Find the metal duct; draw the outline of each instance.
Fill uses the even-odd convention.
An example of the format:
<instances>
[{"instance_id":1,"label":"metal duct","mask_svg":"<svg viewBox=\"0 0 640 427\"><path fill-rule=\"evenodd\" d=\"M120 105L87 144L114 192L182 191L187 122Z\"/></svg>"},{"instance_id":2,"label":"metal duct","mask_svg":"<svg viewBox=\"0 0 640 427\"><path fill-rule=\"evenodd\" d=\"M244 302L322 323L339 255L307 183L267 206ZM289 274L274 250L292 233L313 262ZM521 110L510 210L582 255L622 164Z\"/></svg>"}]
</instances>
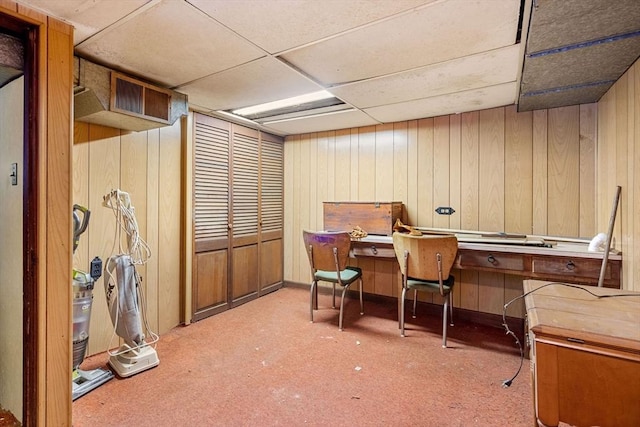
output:
<instances>
[{"instance_id":1,"label":"metal duct","mask_svg":"<svg viewBox=\"0 0 640 427\"><path fill-rule=\"evenodd\" d=\"M135 131L141 131L173 125L177 119L188 113L187 95L181 93L153 85L99 65L78 57L74 57L74 116L75 120L107 126L120 129Z\"/></svg>"}]
</instances>

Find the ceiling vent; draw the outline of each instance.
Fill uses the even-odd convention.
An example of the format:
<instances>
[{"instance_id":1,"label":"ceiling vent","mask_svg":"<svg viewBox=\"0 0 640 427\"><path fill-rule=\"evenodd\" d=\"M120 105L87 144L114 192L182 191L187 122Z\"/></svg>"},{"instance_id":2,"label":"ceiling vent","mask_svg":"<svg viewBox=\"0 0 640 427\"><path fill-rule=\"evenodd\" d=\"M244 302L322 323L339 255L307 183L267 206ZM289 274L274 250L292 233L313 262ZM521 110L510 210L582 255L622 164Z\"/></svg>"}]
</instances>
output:
<instances>
[{"instance_id":1,"label":"ceiling vent","mask_svg":"<svg viewBox=\"0 0 640 427\"><path fill-rule=\"evenodd\" d=\"M82 58L74 57L74 116L75 120L97 124L132 131L142 131L172 125L179 118L188 113L187 96L178 92L156 86L90 62Z\"/></svg>"}]
</instances>

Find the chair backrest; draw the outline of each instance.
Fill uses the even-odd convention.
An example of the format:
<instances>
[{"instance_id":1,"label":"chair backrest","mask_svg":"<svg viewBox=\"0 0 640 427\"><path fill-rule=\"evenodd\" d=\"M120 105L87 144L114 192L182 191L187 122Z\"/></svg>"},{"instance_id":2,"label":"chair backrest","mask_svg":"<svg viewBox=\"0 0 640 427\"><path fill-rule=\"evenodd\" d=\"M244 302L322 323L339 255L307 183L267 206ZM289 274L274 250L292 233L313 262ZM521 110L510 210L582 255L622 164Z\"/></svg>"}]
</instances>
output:
<instances>
[{"instance_id":1,"label":"chair backrest","mask_svg":"<svg viewBox=\"0 0 640 427\"><path fill-rule=\"evenodd\" d=\"M338 265L340 271L345 269L347 265L351 243L351 239L348 232L315 232L303 230L303 239L310 264L312 269L328 271L336 271L334 252L335 247L337 251Z\"/></svg>"},{"instance_id":2,"label":"chair backrest","mask_svg":"<svg viewBox=\"0 0 640 427\"><path fill-rule=\"evenodd\" d=\"M441 254L442 274L443 280L446 280L449 275L456 258L458 247L458 242L456 237L452 235L430 235L416 236L395 232L393 236L394 249L401 269L402 274L408 277L417 279L435 281L439 280L437 260L437 254ZM404 255L406 251L410 252L405 272Z\"/></svg>"}]
</instances>

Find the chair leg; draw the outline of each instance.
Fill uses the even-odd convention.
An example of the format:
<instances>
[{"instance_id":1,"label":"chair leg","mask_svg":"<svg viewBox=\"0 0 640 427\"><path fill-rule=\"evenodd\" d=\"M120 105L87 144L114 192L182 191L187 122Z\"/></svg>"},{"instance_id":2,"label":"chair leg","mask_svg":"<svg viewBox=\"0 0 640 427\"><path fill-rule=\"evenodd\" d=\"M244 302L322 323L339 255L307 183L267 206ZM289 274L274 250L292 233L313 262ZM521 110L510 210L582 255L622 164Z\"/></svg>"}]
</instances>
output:
<instances>
[{"instance_id":1,"label":"chair leg","mask_svg":"<svg viewBox=\"0 0 640 427\"><path fill-rule=\"evenodd\" d=\"M360 277L359 284L360 310L360 314L362 315L364 314L363 301L363 283L361 278Z\"/></svg>"},{"instance_id":2,"label":"chair leg","mask_svg":"<svg viewBox=\"0 0 640 427\"><path fill-rule=\"evenodd\" d=\"M450 300L449 307L450 313L449 324L450 326L454 326L453 319L453 305L451 299ZM450 293L449 295L451 295Z\"/></svg>"},{"instance_id":3,"label":"chair leg","mask_svg":"<svg viewBox=\"0 0 640 427\"><path fill-rule=\"evenodd\" d=\"M336 287L335 283L333 283L332 300L332 308L334 309L336 308L335 299L335 295Z\"/></svg>"},{"instance_id":4,"label":"chair leg","mask_svg":"<svg viewBox=\"0 0 640 427\"><path fill-rule=\"evenodd\" d=\"M400 322L401 336L402 337L406 336L405 335L404 329L405 317L405 306L406 288L403 288L402 292L401 301L401 307L399 315Z\"/></svg>"},{"instance_id":5,"label":"chair leg","mask_svg":"<svg viewBox=\"0 0 640 427\"><path fill-rule=\"evenodd\" d=\"M443 310L443 342L442 347L446 349L447 331L447 315L450 297L449 293L445 298Z\"/></svg>"},{"instance_id":6,"label":"chair leg","mask_svg":"<svg viewBox=\"0 0 640 427\"><path fill-rule=\"evenodd\" d=\"M311 284L310 295L310 322L313 322L313 314L314 306L316 310L317 308L317 283L314 279ZM315 302L315 307L314 305Z\"/></svg>"},{"instance_id":7,"label":"chair leg","mask_svg":"<svg viewBox=\"0 0 640 427\"><path fill-rule=\"evenodd\" d=\"M343 332L343 312L344 302L346 291L348 287L346 285L343 289L340 304L339 323L339 330Z\"/></svg>"},{"instance_id":8,"label":"chair leg","mask_svg":"<svg viewBox=\"0 0 640 427\"><path fill-rule=\"evenodd\" d=\"M416 314L417 296L417 289L414 289L413 309L412 317L415 318L416 318Z\"/></svg>"}]
</instances>

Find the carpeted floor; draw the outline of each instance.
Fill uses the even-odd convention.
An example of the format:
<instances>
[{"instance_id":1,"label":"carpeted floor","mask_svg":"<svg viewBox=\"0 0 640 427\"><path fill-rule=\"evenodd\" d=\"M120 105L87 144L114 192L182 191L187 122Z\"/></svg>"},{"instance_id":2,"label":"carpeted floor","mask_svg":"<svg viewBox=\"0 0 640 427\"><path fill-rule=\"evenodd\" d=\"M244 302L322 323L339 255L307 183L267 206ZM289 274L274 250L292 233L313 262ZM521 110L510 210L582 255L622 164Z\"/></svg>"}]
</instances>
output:
<instances>
[{"instance_id":1,"label":"carpeted floor","mask_svg":"<svg viewBox=\"0 0 640 427\"><path fill-rule=\"evenodd\" d=\"M75 401L73 405L73 426L93 426L381 426L530 426L534 424L529 361L525 360L522 371L510 388L502 388L502 382L516 372L520 362L520 354L513 340L503 330L459 321L449 329L448 349L441 348L441 317L418 312L417 320L407 315L407 338L399 337L396 304L365 301L365 316L359 316L358 300L350 299L345 304L345 331L338 331L338 310L330 309L330 296L321 294L313 323L309 322L308 289L284 288L273 293L228 311L185 327L179 327L162 336L157 346L159 366L126 379L116 378ZM85 359L83 370L106 365L106 354Z\"/></svg>"},{"instance_id":2,"label":"carpeted floor","mask_svg":"<svg viewBox=\"0 0 640 427\"><path fill-rule=\"evenodd\" d=\"M19 426L21 425L15 417L11 412L0 408L0 427L12 427Z\"/></svg>"}]
</instances>

